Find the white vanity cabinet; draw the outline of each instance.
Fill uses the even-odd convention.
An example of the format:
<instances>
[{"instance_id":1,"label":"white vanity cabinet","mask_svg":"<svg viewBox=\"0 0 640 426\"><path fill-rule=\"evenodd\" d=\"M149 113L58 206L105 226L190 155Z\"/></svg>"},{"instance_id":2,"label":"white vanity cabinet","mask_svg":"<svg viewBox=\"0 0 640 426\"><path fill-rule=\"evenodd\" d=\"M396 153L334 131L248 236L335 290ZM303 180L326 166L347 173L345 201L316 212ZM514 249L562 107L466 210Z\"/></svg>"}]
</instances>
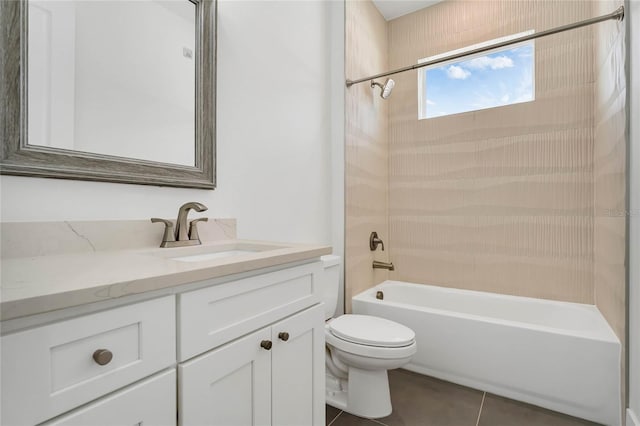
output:
<instances>
[{"instance_id":1,"label":"white vanity cabinet","mask_svg":"<svg viewBox=\"0 0 640 426\"><path fill-rule=\"evenodd\" d=\"M179 340L178 349L180 360L191 359L178 365L179 424L185 426L213 425L226 426L267 425L317 426L324 425L324 309L321 300L320 275L322 271L320 262L314 262L240 280L228 284L196 290L178 295Z\"/></svg>"},{"instance_id":2,"label":"white vanity cabinet","mask_svg":"<svg viewBox=\"0 0 640 426\"><path fill-rule=\"evenodd\" d=\"M230 276L218 281L202 281L176 287L147 300L113 305L100 311L82 315L71 309L62 313L62 319L43 320L37 325L27 322L1 337L2 425L30 425L39 424L72 426L142 424L157 426L181 425L242 426L248 425L301 426L323 426L325 421L324 394L324 310L321 301L322 263L317 261L287 266L267 272Z\"/></svg>"},{"instance_id":3,"label":"white vanity cabinet","mask_svg":"<svg viewBox=\"0 0 640 426\"><path fill-rule=\"evenodd\" d=\"M183 426L216 425L225 426L266 425L283 426L325 425L324 396L324 310L322 305L317 305L179 365L179 424Z\"/></svg>"}]
</instances>

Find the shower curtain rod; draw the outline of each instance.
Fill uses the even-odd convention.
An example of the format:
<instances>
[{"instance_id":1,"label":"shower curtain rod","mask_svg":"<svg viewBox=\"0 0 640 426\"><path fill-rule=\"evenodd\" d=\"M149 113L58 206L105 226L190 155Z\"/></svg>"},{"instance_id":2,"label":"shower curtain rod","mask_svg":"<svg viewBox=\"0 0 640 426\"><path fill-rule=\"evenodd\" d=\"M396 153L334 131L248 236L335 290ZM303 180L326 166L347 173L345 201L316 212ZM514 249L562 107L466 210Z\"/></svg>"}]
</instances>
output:
<instances>
[{"instance_id":1,"label":"shower curtain rod","mask_svg":"<svg viewBox=\"0 0 640 426\"><path fill-rule=\"evenodd\" d=\"M413 65L355 80L346 79L346 86L349 87L355 84L408 71L417 69L480 53L506 46L519 43L554 34L586 26L613 19L622 21L624 18L624 6L620 6L617 10L609 14L585 20L539 32L523 36L503 42L499 42L488 46L478 48L437 59Z\"/></svg>"}]
</instances>

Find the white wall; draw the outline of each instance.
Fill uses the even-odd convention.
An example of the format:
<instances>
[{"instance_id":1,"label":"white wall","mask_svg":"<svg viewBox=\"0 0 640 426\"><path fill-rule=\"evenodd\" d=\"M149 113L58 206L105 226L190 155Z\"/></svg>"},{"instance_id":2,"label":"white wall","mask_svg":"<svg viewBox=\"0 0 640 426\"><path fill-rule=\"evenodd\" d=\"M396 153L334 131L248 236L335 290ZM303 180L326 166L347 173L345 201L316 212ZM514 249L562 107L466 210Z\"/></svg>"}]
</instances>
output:
<instances>
[{"instance_id":1,"label":"white wall","mask_svg":"<svg viewBox=\"0 0 640 426\"><path fill-rule=\"evenodd\" d=\"M345 217L345 100L345 1L331 1L331 64L332 126L331 137L333 146L331 163L332 173L332 221L334 254L340 255L342 259L340 270L340 281L337 314L344 314L344 264Z\"/></svg>"},{"instance_id":2,"label":"white wall","mask_svg":"<svg viewBox=\"0 0 640 426\"><path fill-rule=\"evenodd\" d=\"M640 122L638 118L640 114L640 0L631 0L626 3L627 9L626 13L630 30L628 41L630 45L630 79L629 83L630 97L630 113L628 117L630 125L630 157L629 161L630 169L630 213L629 288L629 382L629 407L635 414L636 426L640 426L638 422L640 414ZM627 426L633 425L628 417Z\"/></svg>"},{"instance_id":3,"label":"white wall","mask_svg":"<svg viewBox=\"0 0 640 426\"><path fill-rule=\"evenodd\" d=\"M333 175L332 154L341 155L342 139L339 129L332 131L332 119L338 119L331 113L334 107L342 107L342 98L331 94L331 75L340 64L331 62L331 37L332 27L331 16L332 2L220 1L218 6L217 187L215 191L2 176L1 188L1 221L36 221L137 219L155 216L173 218L182 202L201 201L209 207L208 217L237 217L239 237L298 242L330 243L341 238L341 232L336 232L341 195L334 192L342 189Z\"/></svg>"}]
</instances>

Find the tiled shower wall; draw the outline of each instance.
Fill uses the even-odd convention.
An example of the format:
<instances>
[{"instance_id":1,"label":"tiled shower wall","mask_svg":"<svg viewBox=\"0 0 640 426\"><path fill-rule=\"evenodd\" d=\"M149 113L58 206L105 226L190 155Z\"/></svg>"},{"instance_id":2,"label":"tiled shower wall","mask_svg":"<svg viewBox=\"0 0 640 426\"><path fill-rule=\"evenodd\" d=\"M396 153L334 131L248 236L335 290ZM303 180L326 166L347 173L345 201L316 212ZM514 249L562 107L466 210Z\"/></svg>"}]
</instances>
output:
<instances>
[{"instance_id":1,"label":"tiled shower wall","mask_svg":"<svg viewBox=\"0 0 640 426\"><path fill-rule=\"evenodd\" d=\"M624 23L611 21L536 40L535 59L535 101L520 104L418 121L417 77L414 71L393 76L397 83L390 100L382 101L366 82L347 90L347 126L346 299L387 278L387 273L370 269L373 255L367 245L369 231L377 230L385 241L396 269L389 277L405 281L592 304L596 304L625 346L626 308L626 154L625 115L626 99ZM538 31L612 12L621 4L620 0L577 1L463 1L450 0L386 23L370 1L346 1L347 78L354 78L412 64L425 57L531 29ZM384 261L383 252L374 255Z\"/></svg>"},{"instance_id":2,"label":"tiled shower wall","mask_svg":"<svg viewBox=\"0 0 640 426\"><path fill-rule=\"evenodd\" d=\"M392 278L413 282L551 299L590 303L594 301L593 268L593 198L594 87L593 28L589 27L535 41L535 101L418 121L417 77L411 72L396 75L396 88L389 102L389 200L391 257L397 268ZM420 59L492 39L529 30L542 30L591 17L595 11L591 2L553 1L460 1L450 0L389 22L389 67L395 68L415 63Z\"/></svg>"},{"instance_id":3,"label":"tiled shower wall","mask_svg":"<svg viewBox=\"0 0 640 426\"><path fill-rule=\"evenodd\" d=\"M370 252L368 243L370 233L375 230L388 246L388 103L380 98L378 88L372 89L366 81L346 90L346 144L345 159L346 163L345 212L345 291L346 311L350 313L352 296L388 278L388 271L372 269L372 260L387 260L387 251ZM352 79L380 72L388 68L387 24L371 1L347 1L345 13L346 37L346 53L345 64L347 77Z\"/></svg>"},{"instance_id":4,"label":"tiled shower wall","mask_svg":"<svg viewBox=\"0 0 640 426\"><path fill-rule=\"evenodd\" d=\"M625 297L626 285L625 266L626 244L626 185L625 181L626 163L625 110L626 104L625 53L625 34L623 22L612 22L600 25L596 29L596 67L594 173L594 268L595 302L599 309L607 319L620 339L624 339L625 321ZM596 13L601 14L609 13L621 5L621 1L598 1Z\"/></svg>"},{"instance_id":5,"label":"tiled shower wall","mask_svg":"<svg viewBox=\"0 0 640 426\"><path fill-rule=\"evenodd\" d=\"M622 342L622 347L626 348L626 230L627 223L626 182L627 140L625 132L626 128L625 30L624 22L606 22L595 27L595 87L594 184L594 281L595 303ZM596 3L595 13L599 15L609 13L617 8L623 3L619 0L601 0ZM626 391L626 352L623 348L621 370L623 401Z\"/></svg>"}]
</instances>

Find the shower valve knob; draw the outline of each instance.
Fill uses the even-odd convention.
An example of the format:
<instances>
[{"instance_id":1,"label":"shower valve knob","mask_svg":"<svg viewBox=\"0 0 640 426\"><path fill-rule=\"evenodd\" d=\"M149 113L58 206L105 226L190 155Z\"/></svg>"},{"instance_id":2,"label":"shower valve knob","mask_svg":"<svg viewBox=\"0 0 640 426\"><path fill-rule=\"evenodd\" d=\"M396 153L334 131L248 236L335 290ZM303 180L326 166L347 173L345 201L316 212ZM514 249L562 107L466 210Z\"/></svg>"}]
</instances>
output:
<instances>
[{"instance_id":1,"label":"shower valve knob","mask_svg":"<svg viewBox=\"0 0 640 426\"><path fill-rule=\"evenodd\" d=\"M378 245L382 245L381 246L382 251L384 251L384 245L383 241L379 238L377 232L375 232L375 231L371 233L369 242L369 246L371 251L375 251L377 249Z\"/></svg>"}]
</instances>

